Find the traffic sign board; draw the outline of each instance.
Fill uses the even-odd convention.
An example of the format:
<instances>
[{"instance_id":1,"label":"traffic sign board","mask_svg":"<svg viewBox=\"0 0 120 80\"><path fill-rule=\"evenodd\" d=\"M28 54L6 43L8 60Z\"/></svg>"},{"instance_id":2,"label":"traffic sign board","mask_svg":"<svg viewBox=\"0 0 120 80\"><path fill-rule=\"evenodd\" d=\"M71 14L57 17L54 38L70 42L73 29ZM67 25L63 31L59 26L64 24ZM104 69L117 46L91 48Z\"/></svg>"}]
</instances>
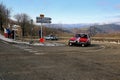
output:
<instances>
[{"instance_id":1,"label":"traffic sign board","mask_svg":"<svg viewBox=\"0 0 120 80\"><path fill-rule=\"evenodd\" d=\"M47 20L52 20L52 19L48 17L45 17L42 19Z\"/></svg>"},{"instance_id":2,"label":"traffic sign board","mask_svg":"<svg viewBox=\"0 0 120 80\"><path fill-rule=\"evenodd\" d=\"M42 17L36 17L36 22L39 23L51 23L51 18L49 17L40 18Z\"/></svg>"},{"instance_id":3,"label":"traffic sign board","mask_svg":"<svg viewBox=\"0 0 120 80\"><path fill-rule=\"evenodd\" d=\"M36 19L48 20L53 20L49 17L40 18L42 17L36 17Z\"/></svg>"},{"instance_id":4,"label":"traffic sign board","mask_svg":"<svg viewBox=\"0 0 120 80\"><path fill-rule=\"evenodd\" d=\"M38 20L35 22L40 23L51 23L51 21L49 20Z\"/></svg>"}]
</instances>

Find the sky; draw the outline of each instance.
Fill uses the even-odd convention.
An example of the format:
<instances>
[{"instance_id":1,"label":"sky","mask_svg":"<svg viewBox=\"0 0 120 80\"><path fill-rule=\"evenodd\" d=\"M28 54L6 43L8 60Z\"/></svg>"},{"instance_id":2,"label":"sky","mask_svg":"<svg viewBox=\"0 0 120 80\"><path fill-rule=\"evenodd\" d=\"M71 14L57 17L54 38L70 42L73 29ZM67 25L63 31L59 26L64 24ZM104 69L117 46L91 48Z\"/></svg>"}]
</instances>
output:
<instances>
[{"instance_id":1,"label":"sky","mask_svg":"<svg viewBox=\"0 0 120 80\"><path fill-rule=\"evenodd\" d=\"M69 24L87 23L103 23L116 22L120 22L120 0L0 0L0 2L4 4L5 6L11 10L11 18L15 18L13 16L16 14L25 13L29 15L31 19L33 19L35 23L36 21L36 17L39 17L40 14L44 14L46 18L47 17L51 17L52 19L52 23Z\"/></svg>"}]
</instances>

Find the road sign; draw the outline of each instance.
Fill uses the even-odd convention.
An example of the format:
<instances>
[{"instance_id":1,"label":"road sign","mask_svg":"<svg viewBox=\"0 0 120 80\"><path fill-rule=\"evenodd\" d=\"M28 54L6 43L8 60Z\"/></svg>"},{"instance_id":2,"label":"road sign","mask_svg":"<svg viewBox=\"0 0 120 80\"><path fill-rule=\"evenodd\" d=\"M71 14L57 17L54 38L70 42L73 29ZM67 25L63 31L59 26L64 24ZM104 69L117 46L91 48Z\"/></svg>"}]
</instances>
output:
<instances>
[{"instance_id":1,"label":"road sign","mask_svg":"<svg viewBox=\"0 0 120 80\"><path fill-rule=\"evenodd\" d=\"M47 20L52 20L52 19L48 17L45 17L42 19Z\"/></svg>"},{"instance_id":2,"label":"road sign","mask_svg":"<svg viewBox=\"0 0 120 80\"><path fill-rule=\"evenodd\" d=\"M47 17L42 18L40 17L36 17L36 22L39 23L51 23L51 18Z\"/></svg>"},{"instance_id":3,"label":"road sign","mask_svg":"<svg viewBox=\"0 0 120 80\"><path fill-rule=\"evenodd\" d=\"M39 42L44 42L42 32L42 23L51 23L51 20L53 20L49 17L44 17L44 14L40 14L40 17L36 17L36 23L41 23L41 39L39 40L43 40Z\"/></svg>"},{"instance_id":4,"label":"road sign","mask_svg":"<svg viewBox=\"0 0 120 80\"><path fill-rule=\"evenodd\" d=\"M40 17L36 17L37 20L53 20L49 17L40 18L42 17Z\"/></svg>"},{"instance_id":5,"label":"road sign","mask_svg":"<svg viewBox=\"0 0 120 80\"><path fill-rule=\"evenodd\" d=\"M49 20L38 20L35 22L40 23L51 23L51 21Z\"/></svg>"},{"instance_id":6,"label":"road sign","mask_svg":"<svg viewBox=\"0 0 120 80\"><path fill-rule=\"evenodd\" d=\"M35 22L40 23L51 23L51 21L49 20L38 20Z\"/></svg>"}]
</instances>

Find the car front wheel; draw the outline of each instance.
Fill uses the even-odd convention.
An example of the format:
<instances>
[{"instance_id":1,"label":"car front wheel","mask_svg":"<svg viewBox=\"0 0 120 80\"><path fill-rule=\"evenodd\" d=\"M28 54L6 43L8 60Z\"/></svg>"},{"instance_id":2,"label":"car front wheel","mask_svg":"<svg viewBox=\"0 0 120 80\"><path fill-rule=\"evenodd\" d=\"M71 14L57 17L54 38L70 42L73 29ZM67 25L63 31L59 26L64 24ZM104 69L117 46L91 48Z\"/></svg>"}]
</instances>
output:
<instances>
[{"instance_id":1,"label":"car front wheel","mask_svg":"<svg viewBox=\"0 0 120 80\"><path fill-rule=\"evenodd\" d=\"M73 46L73 44L69 42L68 44L69 46Z\"/></svg>"}]
</instances>

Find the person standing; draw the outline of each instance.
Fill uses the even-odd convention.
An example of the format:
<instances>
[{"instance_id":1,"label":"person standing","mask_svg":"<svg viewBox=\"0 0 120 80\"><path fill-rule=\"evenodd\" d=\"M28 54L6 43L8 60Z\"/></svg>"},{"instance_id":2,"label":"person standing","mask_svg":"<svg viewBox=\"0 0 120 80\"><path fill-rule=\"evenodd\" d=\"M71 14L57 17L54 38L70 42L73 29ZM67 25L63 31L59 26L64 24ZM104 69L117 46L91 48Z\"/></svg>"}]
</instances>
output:
<instances>
[{"instance_id":1,"label":"person standing","mask_svg":"<svg viewBox=\"0 0 120 80\"><path fill-rule=\"evenodd\" d=\"M11 32L9 28L7 28L8 38L11 38Z\"/></svg>"},{"instance_id":2,"label":"person standing","mask_svg":"<svg viewBox=\"0 0 120 80\"><path fill-rule=\"evenodd\" d=\"M8 38L8 35L7 30L8 29L4 28L4 34L5 38Z\"/></svg>"},{"instance_id":3,"label":"person standing","mask_svg":"<svg viewBox=\"0 0 120 80\"><path fill-rule=\"evenodd\" d=\"M13 29L11 32L11 38L14 39L14 38L15 33Z\"/></svg>"}]
</instances>

